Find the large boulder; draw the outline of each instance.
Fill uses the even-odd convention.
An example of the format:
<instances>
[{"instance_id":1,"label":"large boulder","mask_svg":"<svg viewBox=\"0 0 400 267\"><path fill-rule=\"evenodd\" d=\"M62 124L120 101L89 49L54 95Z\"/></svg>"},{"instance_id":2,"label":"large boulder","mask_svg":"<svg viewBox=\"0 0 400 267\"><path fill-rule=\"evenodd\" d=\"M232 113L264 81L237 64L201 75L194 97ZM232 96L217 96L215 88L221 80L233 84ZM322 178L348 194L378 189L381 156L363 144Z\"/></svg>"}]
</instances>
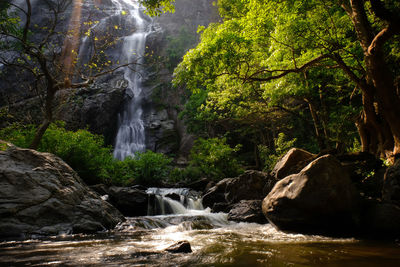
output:
<instances>
[{"instance_id":1,"label":"large boulder","mask_svg":"<svg viewBox=\"0 0 400 267\"><path fill-rule=\"evenodd\" d=\"M267 223L267 219L265 217L262 212L262 201L260 200L243 200L233 205L228 214L228 220L240 222L250 222L264 224L262 223Z\"/></svg>"},{"instance_id":2,"label":"large boulder","mask_svg":"<svg viewBox=\"0 0 400 267\"><path fill-rule=\"evenodd\" d=\"M12 147L5 151L0 151L0 238L26 238L32 235L55 235L63 233L89 233L112 228L124 219L120 212L108 203L102 200L99 195L88 188L71 168L58 157L48 153L42 153L32 150Z\"/></svg>"},{"instance_id":3,"label":"large boulder","mask_svg":"<svg viewBox=\"0 0 400 267\"><path fill-rule=\"evenodd\" d=\"M317 157L316 155L301 149L296 148L292 148L277 162L275 166L271 172L271 174L276 180L280 180L292 174L296 174L297 173Z\"/></svg>"},{"instance_id":4,"label":"large boulder","mask_svg":"<svg viewBox=\"0 0 400 267\"><path fill-rule=\"evenodd\" d=\"M213 208L215 206L227 206L231 204L237 203L242 200L261 200L272 188L275 182L275 180L263 172L250 170L235 178L226 178L217 183L217 184L208 190L203 197L203 205Z\"/></svg>"},{"instance_id":5,"label":"large boulder","mask_svg":"<svg viewBox=\"0 0 400 267\"><path fill-rule=\"evenodd\" d=\"M394 165L388 168L384 176L384 180L382 192L382 197L383 201L400 205L400 160L397 160Z\"/></svg>"},{"instance_id":6,"label":"large boulder","mask_svg":"<svg viewBox=\"0 0 400 267\"><path fill-rule=\"evenodd\" d=\"M143 190L141 190L135 187L116 187L114 186L109 188L108 192L109 194L109 199L110 203L118 209L125 216L133 217L134 216L143 216L147 215L148 199L148 194Z\"/></svg>"},{"instance_id":7,"label":"large boulder","mask_svg":"<svg viewBox=\"0 0 400 267\"><path fill-rule=\"evenodd\" d=\"M263 212L267 219L278 228L282 230L310 233L341 234L349 233L356 222L353 218L353 213L357 205L357 195L352 185L349 175L336 158L330 155L325 155L313 161L297 174L290 175L278 182L264 200L262 206Z\"/></svg>"},{"instance_id":8,"label":"large boulder","mask_svg":"<svg viewBox=\"0 0 400 267\"><path fill-rule=\"evenodd\" d=\"M213 208L214 205L218 203L226 203L225 194L226 189L227 185L230 181L234 179L235 178L225 178L212 187L206 191L202 199L202 202L205 207L208 207Z\"/></svg>"},{"instance_id":9,"label":"large boulder","mask_svg":"<svg viewBox=\"0 0 400 267\"><path fill-rule=\"evenodd\" d=\"M233 203L237 203L242 200L252 200L263 199L266 194L272 189L276 181L263 172L253 170L249 170L244 173L238 177L231 180L226 184L225 197L226 201L231 204Z\"/></svg>"}]
</instances>

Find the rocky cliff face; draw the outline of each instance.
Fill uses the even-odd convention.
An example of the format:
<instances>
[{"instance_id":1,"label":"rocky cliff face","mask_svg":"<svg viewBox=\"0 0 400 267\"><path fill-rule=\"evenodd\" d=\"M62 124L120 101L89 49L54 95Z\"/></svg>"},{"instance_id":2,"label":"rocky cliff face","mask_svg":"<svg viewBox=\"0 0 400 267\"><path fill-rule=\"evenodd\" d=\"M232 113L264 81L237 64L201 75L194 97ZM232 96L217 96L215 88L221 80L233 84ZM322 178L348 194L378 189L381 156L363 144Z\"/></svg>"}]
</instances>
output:
<instances>
[{"instance_id":1,"label":"rocky cliff face","mask_svg":"<svg viewBox=\"0 0 400 267\"><path fill-rule=\"evenodd\" d=\"M187 134L184 124L178 118L178 113L182 103L182 91L171 91L170 83L173 69L180 60L185 51L195 46L198 40L197 29L199 25L207 26L210 22L218 20L218 14L212 0L176 0L176 12L172 14L164 14L154 19L154 27L158 29L147 38L146 46L145 71L143 78L145 100L143 117L146 134L146 148L158 152L174 154L188 154L193 138ZM113 144L117 128L118 117L124 102L128 96L123 96L124 89L122 85L124 84L123 73L118 71L103 77L92 87L81 90L68 90L60 94L57 119L66 120L68 129L85 128L87 125L92 132L105 135L107 144ZM10 113L20 120L36 123L41 119L40 105L34 91L28 89L31 85L31 77L24 75L18 78L16 73L0 78L0 107L11 104ZM103 1L99 9L93 8L96 1L88 0L82 4L82 23L88 20L92 21L101 20L113 6L113 1ZM112 16L108 23L114 25L119 25L119 30L104 26L97 30L105 30L116 39L135 31L133 23L124 20L124 15ZM46 25L50 19L44 10L44 1L34 1L34 12L33 25ZM118 60L122 43L117 41L113 46L105 50L114 60ZM66 31L72 10L72 4L63 14L64 19L57 30ZM62 42L58 41L59 53L61 53ZM45 32L35 32L38 37ZM83 60L86 54L81 54ZM82 34L85 30L83 25Z\"/></svg>"},{"instance_id":2,"label":"rocky cliff face","mask_svg":"<svg viewBox=\"0 0 400 267\"><path fill-rule=\"evenodd\" d=\"M57 111L57 119L65 121L68 128L73 130L87 128L93 133L104 135L106 144L113 144L115 133L118 127L117 122L118 115L125 98L126 98L124 87L110 86L110 83L104 83L102 84L95 84L90 87L75 91L71 89L64 92L64 96L62 95L58 96L59 107Z\"/></svg>"},{"instance_id":3,"label":"rocky cliff face","mask_svg":"<svg viewBox=\"0 0 400 267\"><path fill-rule=\"evenodd\" d=\"M207 26L212 22L218 21L219 17L217 9L213 4L214 0L176 0L175 13L167 13L155 18L154 23L159 26L161 30L147 37L147 47L146 54L151 56L146 58L149 67L148 75L144 84L148 102L147 102L145 114L146 139L146 146L150 149L157 152L178 154L184 158L188 155L193 143L194 137L186 132L186 128L182 120L178 118L178 114L184 103L184 88L171 88L171 83L173 70L181 60L185 52L194 47L199 42L199 36L197 33L198 26Z\"/></svg>"},{"instance_id":4,"label":"rocky cliff face","mask_svg":"<svg viewBox=\"0 0 400 267\"><path fill-rule=\"evenodd\" d=\"M117 86L112 82L108 83L97 83L87 88L77 89L70 89L61 91L56 95L56 99L54 105L55 120L61 120L66 122L66 128L69 130L83 129L88 128L92 133L104 135L106 144L113 144L117 126L117 118L125 98L125 88ZM13 118L28 124L30 123L39 124L42 118L40 98L36 97L25 99L15 103L9 107L9 111L13 116ZM5 119L0 125L0 127L8 122Z\"/></svg>"}]
</instances>

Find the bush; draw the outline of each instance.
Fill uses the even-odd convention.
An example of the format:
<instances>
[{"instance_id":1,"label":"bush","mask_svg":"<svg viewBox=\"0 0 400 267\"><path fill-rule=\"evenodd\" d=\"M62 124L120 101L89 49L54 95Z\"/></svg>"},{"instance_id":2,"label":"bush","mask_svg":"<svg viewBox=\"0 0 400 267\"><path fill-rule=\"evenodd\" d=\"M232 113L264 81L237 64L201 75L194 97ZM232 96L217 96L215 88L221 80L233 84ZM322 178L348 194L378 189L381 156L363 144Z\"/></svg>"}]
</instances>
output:
<instances>
[{"instance_id":1,"label":"bush","mask_svg":"<svg viewBox=\"0 0 400 267\"><path fill-rule=\"evenodd\" d=\"M173 161L164 155L149 151L144 153L139 153L133 158L127 158L123 161L115 160L112 155L112 148L104 146L103 136L93 134L86 130L68 131L64 128L64 122L58 122L50 125L46 131L37 150L40 151L53 153L61 158L74 169L87 184L93 184L102 183L120 185L126 185L136 183L144 185L156 185L163 179L167 179L169 174L170 168L169 164ZM36 129L33 125L24 126L16 124L0 130L0 139L8 141L19 147L28 147L35 134Z\"/></svg>"},{"instance_id":2,"label":"bush","mask_svg":"<svg viewBox=\"0 0 400 267\"><path fill-rule=\"evenodd\" d=\"M63 122L58 122L50 125L44 134L37 151L53 153L61 158L76 171L79 175L86 183L91 184L102 182L108 182L108 174L104 167L112 163L113 159L111 153L111 147L104 147L103 137L99 135L95 135L85 130L79 130L75 132L65 130ZM34 136L36 129L32 124L27 126L13 125L10 127L5 128L0 131L0 138L4 139L20 147L28 147Z\"/></svg>"},{"instance_id":3,"label":"bush","mask_svg":"<svg viewBox=\"0 0 400 267\"><path fill-rule=\"evenodd\" d=\"M27 148L30 144L33 139L35 132L36 128L32 125L23 125L16 123L13 124L0 130L0 139L7 141L19 147Z\"/></svg>"},{"instance_id":4,"label":"bush","mask_svg":"<svg viewBox=\"0 0 400 267\"><path fill-rule=\"evenodd\" d=\"M239 145L233 148L226 144L226 138L219 139L215 138L207 139L199 138L195 143L191 151L191 158L189 164L190 168L197 168L201 171L203 175L214 180L219 180L223 178L230 177L234 177L238 175L244 171L235 157L234 159L234 153L240 149Z\"/></svg>"},{"instance_id":5,"label":"bush","mask_svg":"<svg viewBox=\"0 0 400 267\"><path fill-rule=\"evenodd\" d=\"M143 153L136 153L134 158L132 162L134 171L134 178L136 183L147 186L155 186L159 185L161 181L165 180L169 177L169 173L171 169L170 165L172 161L172 159L160 153L156 153L151 151L148 151Z\"/></svg>"},{"instance_id":6,"label":"bush","mask_svg":"<svg viewBox=\"0 0 400 267\"><path fill-rule=\"evenodd\" d=\"M199 179L203 177L204 175L200 168L195 166L190 165L185 168L175 168L170 172L169 177L169 182L175 183L182 182L191 182Z\"/></svg>"},{"instance_id":7,"label":"bush","mask_svg":"<svg viewBox=\"0 0 400 267\"><path fill-rule=\"evenodd\" d=\"M135 183L134 176L135 176L135 172L134 159L133 159L129 157L121 161L114 159L112 159L111 163L104 166L104 168L107 174L107 182L105 183L116 185L125 186L130 185Z\"/></svg>"}]
</instances>

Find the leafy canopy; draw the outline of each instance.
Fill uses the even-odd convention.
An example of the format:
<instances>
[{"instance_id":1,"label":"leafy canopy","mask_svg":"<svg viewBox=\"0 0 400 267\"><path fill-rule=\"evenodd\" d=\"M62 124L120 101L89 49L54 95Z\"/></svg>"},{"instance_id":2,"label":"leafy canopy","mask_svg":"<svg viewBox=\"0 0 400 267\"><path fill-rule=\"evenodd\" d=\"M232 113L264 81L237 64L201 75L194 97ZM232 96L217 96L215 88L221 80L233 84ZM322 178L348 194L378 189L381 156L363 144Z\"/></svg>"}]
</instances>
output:
<instances>
[{"instance_id":1,"label":"leafy canopy","mask_svg":"<svg viewBox=\"0 0 400 267\"><path fill-rule=\"evenodd\" d=\"M174 8L173 3L176 1L174 0L140 0L141 4L146 7L146 11L149 15L154 16L159 15L166 12L174 12Z\"/></svg>"},{"instance_id":2,"label":"leafy canopy","mask_svg":"<svg viewBox=\"0 0 400 267\"><path fill-rule=\"evenodd\" d=\"M328 117L331 130L340 129L339 125L343 124L344 113L351 111L345 128L354 128L351 122L353 116L361 110L358 103L351 104L349 100L355 86L338 67L334 57L339 54L346 64L356 73L363 72L362 52L348 16L340 6L339 1L315 0L308 1L298 0L281 1L277 0L264 1L258 0L218 0L220 12L224 19L222 23L214 23L202 31L200 44L185 55L183 60L175 70L175 85L186 85L193 95L199 95L203 97L191 97L195 102L188 101L187 107L210 118L248 121L252 121L254 117L262 118L276 106L283 107L287 109L300 101L315 102L321 94L333 109L340 109L339 114ZM340 93L343 97L335 97L331 91ZM335 140L343 133L334 133ZM204 102L198 103L201 98ZM352 136L349 140L354 141Z\"/></svg>"}]
</instances>

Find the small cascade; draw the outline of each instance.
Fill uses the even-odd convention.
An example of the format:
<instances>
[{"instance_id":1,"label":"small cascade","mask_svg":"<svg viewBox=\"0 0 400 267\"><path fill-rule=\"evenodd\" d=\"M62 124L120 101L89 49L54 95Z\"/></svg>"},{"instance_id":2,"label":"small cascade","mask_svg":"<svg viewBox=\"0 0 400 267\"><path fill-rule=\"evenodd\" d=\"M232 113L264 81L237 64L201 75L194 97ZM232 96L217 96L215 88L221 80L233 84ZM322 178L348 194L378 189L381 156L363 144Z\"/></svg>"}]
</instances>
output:
<instances>
[{"instance_id":1,"label":"small cascade","mask_svg":"<svg viewBox=\"0 0 400 267\"><path fill-rule=\"evenodd\" d=\"M204 209L200 193L184 188L150 188L146 191L149 196L148 207L148 216L127 218L127 221L118 226L118 231L130 231L140 229L170 228L171 227L180 229L180 231L199 229L211 229L226 226L232 224L232 222L228 222L226 213L212 213L209 207Z\"/></svg>"},{"instance_id":2,"label":"small cascade","mask_svg":"<svg viewBox=\"0 0 400 267\"><path fill-rule=\"evenodd\" d=\"M203 211L204 209L202 203L200 194L185 188L149 188L146 193L149 194L148 215L157 215L180 214L191 214L197 211Z\"/></svg>"}]
</instances>

